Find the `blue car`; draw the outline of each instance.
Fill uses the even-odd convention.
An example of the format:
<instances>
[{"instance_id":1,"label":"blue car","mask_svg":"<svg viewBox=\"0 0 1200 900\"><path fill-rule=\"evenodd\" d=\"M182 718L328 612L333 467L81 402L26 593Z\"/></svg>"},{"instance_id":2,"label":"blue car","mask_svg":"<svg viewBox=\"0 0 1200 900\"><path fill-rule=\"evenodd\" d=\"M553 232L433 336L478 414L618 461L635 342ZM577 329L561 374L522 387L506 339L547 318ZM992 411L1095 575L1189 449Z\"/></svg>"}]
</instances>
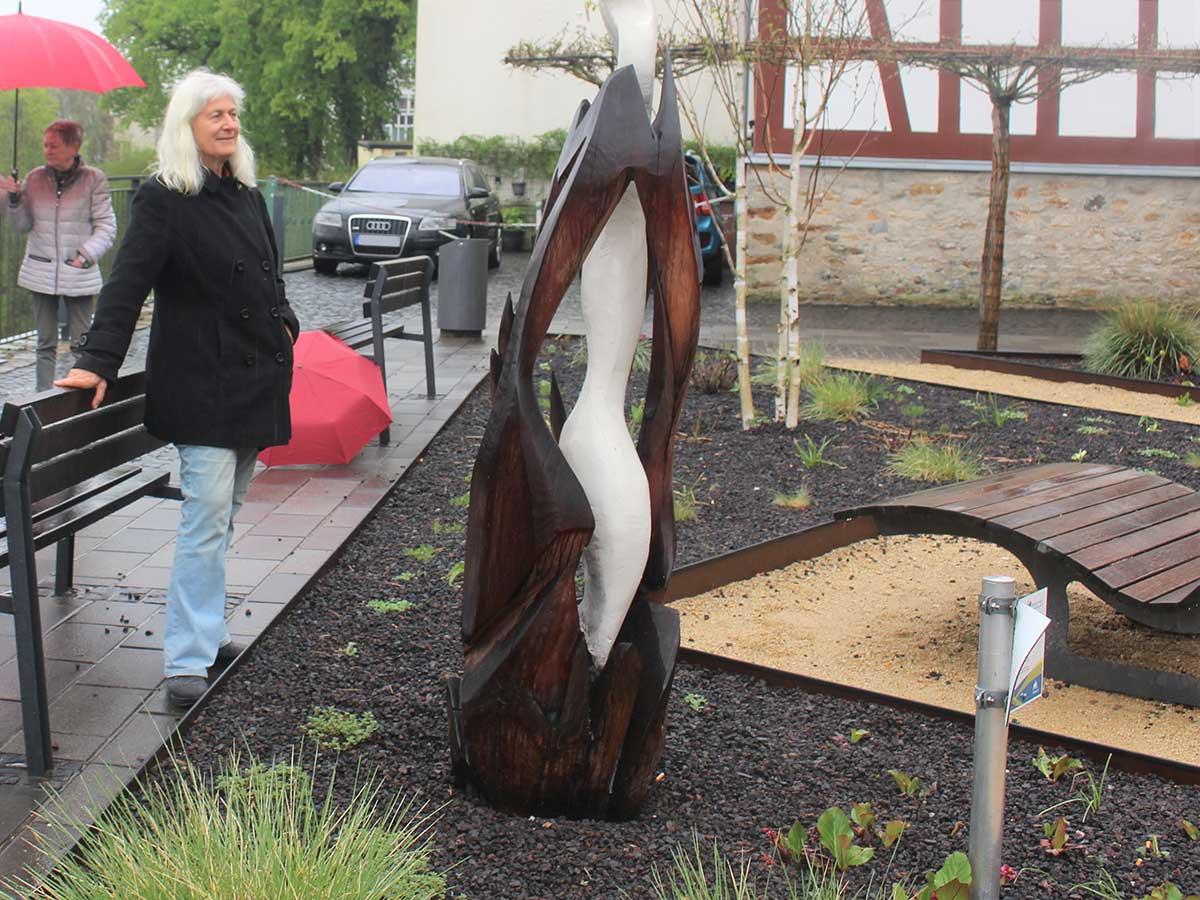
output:
<instances>
[{"instance_id":1,"label":"blue car","mask_svg":"<svg viewBox=\"0 0 1200 900\"><path fill-rule=\"evenodd\" d=\"M703 284L708 285L720 285L724 270L724 252L722 246L722 234L710 202L710 193L716 194L720 191L713 183L701 158L688 150L684 155L686 175L694 203L697 233L703 267Z\"/></svg>"}]
</instances>

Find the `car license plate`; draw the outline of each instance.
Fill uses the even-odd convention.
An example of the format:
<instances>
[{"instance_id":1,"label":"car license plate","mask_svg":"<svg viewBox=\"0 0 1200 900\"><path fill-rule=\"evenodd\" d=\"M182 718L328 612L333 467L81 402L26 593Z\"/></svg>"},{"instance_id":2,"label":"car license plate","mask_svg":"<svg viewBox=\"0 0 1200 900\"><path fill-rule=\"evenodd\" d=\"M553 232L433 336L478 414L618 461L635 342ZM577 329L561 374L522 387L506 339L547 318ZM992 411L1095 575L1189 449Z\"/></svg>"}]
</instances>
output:
<instances>
[{"instance_id":1,"label":"car license plate","mask_svg":"<svg viewBox=\"0 0 1200 900\"><path fill-rule=\"evenodd\" d=\"M399 249L401 245L401 237L394 235L358 234L354 236L354 242L356 247L373 247Z\"/></svg>"}]
</instances>

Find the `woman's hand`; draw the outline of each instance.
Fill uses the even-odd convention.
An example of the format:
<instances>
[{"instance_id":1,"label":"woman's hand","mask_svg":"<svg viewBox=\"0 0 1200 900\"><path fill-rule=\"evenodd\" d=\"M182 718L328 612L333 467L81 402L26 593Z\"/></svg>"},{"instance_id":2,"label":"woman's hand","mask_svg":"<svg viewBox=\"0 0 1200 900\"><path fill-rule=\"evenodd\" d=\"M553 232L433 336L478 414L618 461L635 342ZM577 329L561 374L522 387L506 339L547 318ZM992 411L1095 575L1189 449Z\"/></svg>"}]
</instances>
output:
<instances>
[{"instance_id":1,"label":"woman's hand","mask_svg":"<svg viewBox=\"0 0 1200 900\"><path fill-rule=\"evenodd\" d=\"M100 376L87 370L72 368L66 377L53 382L55 387L81 389L95 389L95 394L91 406L95 410L102 402L106 394L107 382Z\"/></svg>"}]
</instances>

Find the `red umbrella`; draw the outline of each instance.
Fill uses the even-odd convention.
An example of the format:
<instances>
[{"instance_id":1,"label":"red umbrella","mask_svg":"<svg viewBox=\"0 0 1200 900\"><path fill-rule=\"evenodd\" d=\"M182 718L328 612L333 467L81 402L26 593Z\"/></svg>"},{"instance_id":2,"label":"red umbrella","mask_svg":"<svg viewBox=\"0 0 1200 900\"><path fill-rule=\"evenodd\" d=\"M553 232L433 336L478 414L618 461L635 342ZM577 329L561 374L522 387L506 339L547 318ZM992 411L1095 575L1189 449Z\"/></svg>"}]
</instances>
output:
<instances>
[{"instance_id":1,"label":"red umbrella","mask_svg":"<svg viewBox=\"0 0 1200 900\"><path fill-rule=\"evenodd\" d=\"M347 464L370 439L380 433L392 420L381 373L376 365L324 331L301 332L294 349L293 383L290 395L292 438L287 445L265 449L258 457L265 465Z\"/></svg>"},{"instance_id":2,"label":"red umbrella","mask_svg":"<svg viewBox=\"0 0 1200 900\"><path fill-rule=\"evenodd\" d=\"M14 101L13 176L17 178L17 115L19 108L19 89L45 87L73 89L102 93L124 86L145 87L144 82L119 52L103 38L81 27L58 21L22 14L19 6L17 14L0 16L0 90L17 89Z\"/></svg>"}]
</instances>

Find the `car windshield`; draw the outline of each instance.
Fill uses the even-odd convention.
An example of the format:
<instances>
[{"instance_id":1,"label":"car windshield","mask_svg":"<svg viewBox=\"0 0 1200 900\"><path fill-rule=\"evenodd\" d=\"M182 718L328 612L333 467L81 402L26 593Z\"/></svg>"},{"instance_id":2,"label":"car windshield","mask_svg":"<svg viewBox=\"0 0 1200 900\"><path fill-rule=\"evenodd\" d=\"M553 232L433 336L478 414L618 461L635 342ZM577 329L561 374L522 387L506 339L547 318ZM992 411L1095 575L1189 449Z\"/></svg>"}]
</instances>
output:
<instances>
[{"instance_id":1,"label":"car windshield","mask_svg":"<svg viewBox=\"0 0 1200 900\"><path fill-rule=\"evenodd\" d=\"M346 187L348 191L410 194L436 196L460 196L460 175L456 168L422 165L368 165L359 171Z\"/></svg>"}]
</instances>

